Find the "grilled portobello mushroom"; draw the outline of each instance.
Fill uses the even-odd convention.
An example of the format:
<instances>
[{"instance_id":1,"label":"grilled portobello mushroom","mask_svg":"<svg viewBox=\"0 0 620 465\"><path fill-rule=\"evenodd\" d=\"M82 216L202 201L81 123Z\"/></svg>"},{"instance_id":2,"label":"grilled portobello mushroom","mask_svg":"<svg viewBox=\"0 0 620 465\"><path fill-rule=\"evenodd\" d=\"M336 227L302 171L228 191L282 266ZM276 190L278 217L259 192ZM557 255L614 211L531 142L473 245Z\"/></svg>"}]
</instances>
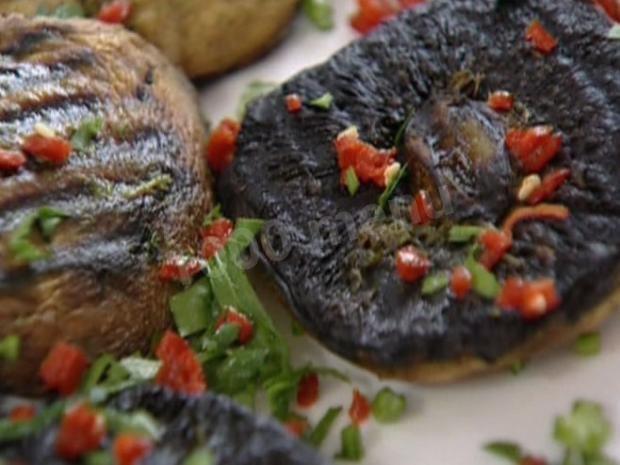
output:
<instances>
[{"instance_id":1,"label":"grilled portobello mushroom","mask_svg":"<svg viewBox=\"0 0 620 465\"><path fill-rule=\"evenodd\" d=\"M75 342L92 357L102 353L125 354L148 349L152 337L169 325L168 299L173 289L159 280L160 265L171 256L196 250L201 221L212 205L212 194L202 154L206 136L193 88L156 49L122 27L111 27L89 20L28 19L15 15L0 18L0 152L19 154L31 136L44 140L66 141L73 138L73 148L67 161L59 165L41 161L41 153L28 157L26 165L17 171L4 168L0 173L0 339L17 335L23 343L19 360L12 362L0 358L0 390L35 391L38 367L51 346L57 341Z\"/></svg>"},{"instance_id":2,"label":"grilled portobello mushroom","mask_svg":"<svg viewBox=\"0 0 620 465\"><path fill-rule=\"evenodd\" d=\"M383 375L415 381L442 382L508 366L601 325L620 300L618 290L620 182L620 46L607 36L613 23L588 1L528 0L510 3L493 0L445 0L406 13L369 36L343 49L325 64L303 72L251 106L241 132L235 161L219 180L218 189L228 214L257 216L269 220L263 236L264 257L300 322L330 349ZM392 156L410 171L397 186L387 215L376 213L385 182L364 183L353 197L343 185L336 140L341 140L380 165ZM472 235L469 243L455 243L449 233L467 233L452 226L475 226L474 231L499 229L504 222L513 246L489 274L480 262L480 249L489 250ZM552 199L530 211L526 193L539 179L557 170L570 170L570 180L548 193ZM460 301L450 289L451 270L467 263L464 282L473 277L474 290ZM509 91L516 102L512 111L503 113L489 109L486 96L496 91ZM435 212L431 221L411 221L408 210L422 189L427 194L413 210L422 214L428 206ZM401 255L407 283L397 274L396 252L409 244L416 249L414 255ZM297 93L306 103L298 114L287 111L285 97ZM329 91L335 99L327 110L308 103ZM429 279L413 279L418 271L426 272L424 258L430 262ZM515 211L530 221L506 222ZM523 279L510 282L516 292L510 301L509 277ZM537 142L527 150L532 135Z\"/></svg>"},{"instance_id":3,"label":"grilled portobello mushroom","mask_svg":"<svg viewBox=\"0 0 620 465\"><path fill-rule=\"evenodd\" d=\"M298 0L185 0L177 3L166 0L131 0L131 13L125 25L161 49L169 59L183 68L190 77L209 77L248 63L265 53L282 38L297 9ZM70 8L80 7L88 16L95 16L108 0L0 0L0 12L14 12L31 15L43 12L54 13L60 6L66 12Z\"/></svg>"},{"instance_id":4,"label":"grilled portobello mushroom","mask_svg":"<svg viewBox=\"0 0 620 465\"><path fill-rule=\"evenodd\" d=\"M294 439L272 420L256 417L247 410L236 405L227 398L208 393L200 397L185 397L155 388L144 387L124 392L106 407L117 413L147 412L155 419L162 436L157 440L151 453L140 463L146 465L179 465L195 450L206 450L213 456L215 464L242 465L323 465L328 463L308 446ZM74 463L58 458L55 447L58 430L58 420L41 431L16 441L0 443L0 456L9 462L13 460L34 465L59 465ZM114 437L107 437L103 449L111 451Z\"/></svg>"}]
</instances>

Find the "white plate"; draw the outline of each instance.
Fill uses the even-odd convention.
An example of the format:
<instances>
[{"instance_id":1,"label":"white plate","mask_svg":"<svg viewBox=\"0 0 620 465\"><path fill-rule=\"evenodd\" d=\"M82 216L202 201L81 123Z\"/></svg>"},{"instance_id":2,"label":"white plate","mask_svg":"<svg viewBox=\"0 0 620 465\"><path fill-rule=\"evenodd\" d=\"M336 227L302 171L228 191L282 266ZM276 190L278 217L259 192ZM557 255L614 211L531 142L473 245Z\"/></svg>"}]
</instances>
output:
<instances>
[{"instance_id":1,"label":"white plate","mask_svg":"<svg viewBox=\"0 0 620 465\"><path fill-rule=\"evenodd\" d=\"M603 330L603 353L592 359L581 359L568 348L545 356L533 362L517 377L509 373L490 376L446 387L424 387L395 383L389 384L408 396L410 410L406 418L397 425L386 427L370 422L364 429L366 453L364 464L395 465L502 465L501 461L489 456L480 449L483 444L494 439L514 439L534 452L558 459L560 452L551 439L551 432L554 416L568 412L574 400L581 398L601 402L616 425L620 425L620 362L620 321L614 317ZM203 89L201 99L205 114L213 123L225 116L235 116L239 96L252 80L283 81L304 68L321 62L357 36L348 25L348 18L355 6L353 0L335 0L337 29L322 34L301 17L293 25L291 34L283 44L257 64L210 83ZM272 311L283 333L288 336L295 357L299 362L311 361L315 364L333 366L351 375L352 381L370 396L386 384L369 373L355 368L321 348L318 344L305 338L290 337L290 317L278 300L259 280L259 291L268 309ZM315 420L331 405L343 405L348 408L351 398L351 388L327 381L322 387L321 404L310 412L310 417ZM324 447L324 453L331 457L339 447L339 432L347 420L345 414ZM620 432L608 450L613 457L620 458Z\"/></svg>"}]
</instances>

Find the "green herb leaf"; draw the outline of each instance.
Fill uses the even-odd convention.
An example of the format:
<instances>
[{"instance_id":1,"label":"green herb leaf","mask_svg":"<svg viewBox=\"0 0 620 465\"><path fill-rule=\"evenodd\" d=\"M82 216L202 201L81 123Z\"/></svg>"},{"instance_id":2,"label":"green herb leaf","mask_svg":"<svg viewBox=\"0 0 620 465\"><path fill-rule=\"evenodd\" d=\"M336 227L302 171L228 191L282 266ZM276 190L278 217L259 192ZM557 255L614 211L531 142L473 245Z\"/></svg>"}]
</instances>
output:
<instances>
[{"instance_id":1,"label":"green herb leaf","mask_svg":"<svg viewBox=\"0 0 620 465\"><path fill-rule=\"evenodd\" d=\"M450 228L448 240L453 243L466 243L478 237L485 229L480 227L474 226L458 225Z\"/></svg>"},{"instance_id":2,"label":"green herb leaf","mask_svg":"<svg viewBox=\"0 0 620 465\"><path fill-rule=\"evenodd\" d=\"M615 24L610 30L608 34L608 38L614 40L620 40L620 24Z\"/></svg>"},{"instance_id":3,"label":"green herb leaf","mask_svg":"<svg viewBox=\"0 0 620 465\"><path fill-rule=\"evenodd\" d=\"M507 460L515 464L519 464L523 460L524 456L521 447L517 444L509 442L493 442L485 445L484 449L488 452L496 456Z\"/></svg>"},{"instance_id":4,"label":"green herb leaf","mask_svg":"<svg viewBox=\"0 0 620 465\"><path fill-rule=\"evenodd\" d=\"M204 330L208 327L210 318L208 309L212 305L213 295L208 278L201 279L188 289L173 296L170 301L170 306L178 332L182 337L186 337Z\"/></svg>"},{"instance_id":5,"label":"green herb leaf","mask_svg":"<svg viewBox=\"0 0 620 465\"><path fill-rule=\"evenodd\" d=\"M130 413L121 412L111 409L105 409L106 424L109 429L116 434L125 433L133 433L143 435L153 440L157 441L163 433L163 429L155 419L148 412L140 410Z\"/></svg>"},{"instance_id":6,"label":"green herb leaf","mask_svg":"<svg viewBox=\"0 0 620 465\"><path fill-rule=\"evenodd\" d=\"M571 413L564 417L558 417L555 422L554 435L555 440L567 448L567 449L577 451L582 454L588 456L600 456L604 447L610 439L612 430L611 425L604 415L602 407L598 404L585 401L578 401L574 405Z\"/></svg>"},{"instance_id":7,"label":"green herb leaf","mask_svg":"<svg viewBox=\"0 0 620 465\"><path fill-rule=\"evenodd\" d=\"M501 287L494 274L490 272L481 264L474 259L471 254L466 261L465 265L472 275L472 286L474 291L481 296L488 299L495 299L501 290Z\"/></svg>"},{"instance_id":8,"label":"green herb leaf","mask_svg":"<svg viewBox=\"0 0 620 465\"><path fill-rule=\"evenodd\" d=\"M394 194L395 190L407 174L408 170L407 165L401 168L396 176L392 178L384 191L380 197L378 201L379 209L377 213L385 212L387 207L388 203Z\"/></svg>"},{"instance_id":9,"label":"green herb leaf","mask_svg":"<svg viewBox=\"0 0 620 465\"><path fill-rule=\"evenodd\" d=\"M350 195L353 196L357 193L360 187L360 183L356 173L353 167L349 167L345 173L345 183L347 188Z\"/></svg>"},{"instance_id":10,"label":"green herb leaf","mask_svg":"<svg viewBox=\"0 0 620 465\"><path fill-rule=\"evenodd\" d=\"M304 0L303 6L304 12L310 21L320 30L330 30L334 28L333 9L331 4L331 0Z\"/></svg>"},{"instance_id":11,"label":"green herb leaf","mask_svg":"<svg viewBox=\"0 0 620 465\"><path fill-rule=\"evenodd\" d=\"M329 110L332 104L333 104L334 98L332 94L328 92L320 97L310 101L308 105L324 110Z\"/></svg>"},{"instance_id":12,"label":"green herb leaf","mask_svg":"<svg viewBox=\"0 0 620 465\"><path fill-rule=\"evenodd\" d=\"M239 120L243 120L250 104L262 96L267 94L273 91L280 86L276 83L256 80L252 82L247 86L242 95L239 102L237 113Z\"/></svg>"},{"instance_id":13,"label":"green herb leaf","mask_svg":"<svg viewBox=\"0 0 620 465\"><path fill-rule=\"evenodd\" d=\"M21 344L21 340L19 336L15 335L9 335L0 340L0 361L5 361L14 362L19 359Z\"/></svg>"},{"instance_id":14,"label":"green herb leaf","mask_svg":"<svg viewBox=\"0 0 620 465\"><path fill-rule=\"evenodd\" d=\"M351 461L359 461L363 459L364 455L364 450L360 430L358 426L350 425L342 430L341 435L341 451L336 456L337 459Z\"/></svg>"},{"instance_id":15,"label":"green herb leaf","mask_svg":"<svg viewBox=\"0 0 620 465\"><path fill-rule=\"evenodd\" d=\"M335 422L342 411L342 407L334 407L336 408L331 408L327 411L307 438L308 442L318 449L327 437Z\"/></svg>"},{"instance_id":16,"label":"green herb leaf","mask_svg":"<svg viewBox=\"0 0 620 465\"><path fill-rule=\"evenodd\" d=\"M392 389L385 387L376 396L372 404L373 415L378 422L383 423L393 423L399 420L405 413L407 406L406 396L397 394Z\"/></svg>"},{"instance_id":17,"label":"green herb leaf","mask_svg":"<svg viewBox=\"0 0 620 465\"><path fill-rule=\"evenodd\" d=\"M51 240L51 239L57 228L65 219L69 218L69 215L59 210L48 207L41 207L37 213L37 219L39 227L43 236L47 240Z\"/></svg>"},{"instance_id":18,"label":"green herb leaf","mask_svg":"<svg viewBox=\"0 0 620 465\"><path fill-rule=\"evenodd\" d=\"M77 128L71 139L71 143L74 148L79 151L84 152L88 150L94 140L99 134L103 128L104 122L102 118L98 117L84 122Z\"/></svg>"},{"instance_id":19,"label":"green herb leaf","mask_svg":"<svg viewBox=\"0 0 620 465\"><path fill-rule=\"evenodd\" d=\"M206 449L202 448L203 449L198 449L194 451L187 457L183 463L183 465L215 465L215 460L212 454Z\"/></svg>"},{"instance_id":20,"label":"green herb leaf","mask_svg":"<svg viewBox=\"0 0 620 465\"><path fill-rule=\"evenodd\" d=\"M584 357L591 357L599 354L601 350L601 338L600 333L596 332L596 333L585 334L579 337L575 344L575 351L580 355Z\"/></svg>"},{"instance_id":21,"label":"green herb leaf","mask_svg":"<svg viewBox=\"0 0 620 465\"><path fill-rule=\"evenodd\" d=\"M449 275L445 272L442 272L434 274L428 276L423 280L421 294L424 296L430 296L435 294L439 292L447 287L449 283Z\"/></svg>"}]
</instances>

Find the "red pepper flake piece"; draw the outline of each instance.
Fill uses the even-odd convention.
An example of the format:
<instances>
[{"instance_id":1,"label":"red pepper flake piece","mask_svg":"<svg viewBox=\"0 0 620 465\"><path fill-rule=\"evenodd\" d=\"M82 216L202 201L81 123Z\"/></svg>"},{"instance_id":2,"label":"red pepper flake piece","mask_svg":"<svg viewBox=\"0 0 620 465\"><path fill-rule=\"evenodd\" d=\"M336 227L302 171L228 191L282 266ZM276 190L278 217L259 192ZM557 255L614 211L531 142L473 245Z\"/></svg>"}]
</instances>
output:
<instances>
[{"instance_id":1,"label":"red pepper flake piece","mask_svg":"<svg viewBox=\"0 0 620 465\"><path fill-rule=\"evenodd\" d=\"M413 246L409 245L402 248L397 252L396 261L397 272L402 280L409 283L414 283L418 281L427 274L431 266L430 260L421 252Z\"/></svg>"},{"instance_id":2,"label":"red pepper flake piece","mask_svg":"<svg viewBox=\"0 0 620 465\"><path fill-rule=\"evenodd\" d=\"M521 279L512 277L507 279L497 300L498 306L504 310L509 311L517 311L527 320L534 320L539 319L553 311L559 306L561 301L556 289L555 281L551 279L542 279L535 281L525 282Z\"/></svg>"},{"instance_id":3,"label":"red pepper flake piece","mask_svg":"<svg viewBox=\"0 0 620 465\"><path fill-rule=\"evenodd\" d=\"M17 171L26 164L27 160L25 156L22 152L14 151L8 151L0 149L0 172L13 172Z\"/></svg>"},{"instance_id":4,"label":"red pepper flake piece","mask_svg":"<svg viewBox=\"0 0 620 465\"><path fill-rule=\"evenodd\" d=\"M598 5L602 8L613 21L620 22L620 2L617 0L595 0Z\"/></svg>"},{"instance_id":5,"label":"red pepper flake piece","mask_svg":"<svg viewBox=\"0 0 620 465\"><path fill-rule=\"evenodd\" d=\"M298 94L290 94L285 97L286 107L288 112L293 114L297 113L301 111L303 107L303 102L301 98Z\"/></svg>"},{"instance_id":6,"label":"red pepper flake piece","mask_svg":"<svg viewBox=\"0 0 620 465\"><path fill-rule=\"evenodd\" d=\"M519 207L512 211L512 212L505 221L502 229L507 235L512 235L514 229L517 224L523 221L540 220L549 220L564 221L569 218L570 214L569 210L565 206L550 204L540 204L535 206Z\"/></svg>"},{"instance_id":7,"label":"red pepper flake piece","mask_svg":"<svg viewBox=\"0 0 620 465\"><path fill-rule=\"evenodd\" d=\"M27 404L22 404L24 405L19 405L13 408L9 414L9 418L11 422L16 423L28 422L35 418L37 414L37 410L33 405Z\"/></svg>"},{"instance_id":8,"label":"red pepper flake piece","mask_svg":"<svg viewBox=\"0 0 620 465\"><path fill-rule=\"evenodd\" d=\"M70 142L60 137L46 137L39 134L33 134L25 139L22 146L23 151L41 161L56 165L62 165L68 160L72 152L72 146Z\"/></svg>"},{"instance_id":9,"label":"red pepper flake piece","mask_svg":"<svg viewBox=\"0 0 620 465\"><path fill-rule=\"evenodd\" d=\"M89 364L88 358L81 349L73 345L59 341L51 350L42 363L40 369L40 376L44 384L46 389L59 392L62 396L68 396L76 392L80 385Z\"/></svg>"},{"instance_id":10,"label":"red pepper flake piece","mask_svg":"<svg viewBox=\"0 0 620 465\"><path fill-rule=\"evenodd\" d=\"M540 186L528 197L527 202L531 205L536 205L552 197L568 180L571 176L571 170L564 168L552 172L544 177Z\"/></svg>"},{"instance_id":11,"label":"red pepper flake piece","mask_svg":"<svg viewBox=\"0 0 620 465\"><path fill-rule=\"evenodd\" d=\"M115 439L113 447L115 457L118 465L137 465L153 451L153 442L147 438L133 434L126 433L120 435Z\"/></svg>"},{"instance_id":12,"label":"red pepper flake piece","mask_svg":"<svg viewBox=\"0 0 620 465\"><path fill-rule=\"evenodd\" d=\"M302 438L305 434L309 428L309 425L307 420L296 418L294 418L289 420L284 423L285 428L289 431L290 434L297 438Z\"/></svg>"},{"instance_id":13,"label":"red pepper flake piece","mask_svg":"<svg viewBox=\"0 0 620 465\"><path fill-rule=\"evenodd\" d=\"M195 258L179 257L175 257L165 262L160 269L159 274L160 279L165 282L176 281L188 281L202 271L203 267L201 261Z\"/></svg>"},{"instance_id":14,"label":"red pepper flake piece","mask_svg":"<svg viewBox=\"0 0 620 465\"><path fill-rule=\"evenodd\" d=\"M219 320L216 325L216 331L220 329L223 325L229 324L237 326L239 329L239 334L238 339L240 344L244 345L248 343L252 340L254 333L254 327L252 322L243 314L230 307Z\"/></svg>"},{"instance_id":15,"label":"red pepper flake piece","mask_svg":"<svg viewBox=\"0 0 620 465\"><path fill-rule=\"evenodd\" d=\"M98 450L103 444L106 434L106 428L104 416L89 406L85 405L80 405L67 412L62 421L56 443L56 451L58 455L64 459L72 461L76 460L89 453Z\"/></svg>"},{"instance_id":16,"label":"red pepper flake piece","mask_svg":"<svg viewBox=\"0 0 620 465\"><path fill-rule=\"evenodd\" d=\"M525 130L517 129L513 129L509 131L506 137L506 145L510 152L514 156L518 159L527 173L537 173L543 170L548 163L555 158L562 148L562 136L554 132L552 127L548 126L536 126Z\"/></svg>"},{"instance_id":17,"label":"red pepper flake piece","mask_svg":"<svg viewBox=\"0 0 620 465\"><path fill-rule=\"evenodd\" d=\"M434 208L428 192L424 190L420 190L416 195L412 203L410 212L413 225L425 225L431 222L434 217Z\"/></svg>"},{"instance_id":18,"label":"red pepper flake piece","mask_svg":"<svg viewBox=\"0 0 620 465\"><path fill-rule=\"evenodd\" d=\"M487 230L480 237L480 241L482 244L484 249L479 262L489 270L492 270L502 259L512 246L512 239L511 235L503 231Z\"/></svg>"},{"instance_id":19,"label":"red pepper flake piece","mask_svg":"<svg viewBox=\"0 0 620 465\"><path fill-rule=\"evenodd\" d=\"M364 183L371 182L381 188L386 188L386 170L394 163L397 152L397 148L387 149L379 149L367 143L360 140L358 132L356 128L349 128L339 134L335 142L335 146L338 156L338 161L341 172L341 184L346 186L346 173L349 168L353 168L359 180Z\"/></svg>"},{"instance_id":20,"label":"red pepper flake piece","mask_svg":"<svg viewBox=\"0 0 620 465\"><path fill-rule=\"evenodd\" d=\"M121 24L125 23L131 14L132 6L130 1L126 0L114 0L106 3L102 6L97 16L97 20L110 24Z\"/></svg>"},{"instance_id":21,"label":"red pepper flake piece","mask_svg":"<svg viewBox=\"0 0 620 465\"><path fill-rule=\"evenodd\" d=\"M192 350L187 341L171 331L167 331L161 341L156 351L157 357L162 361L162 365L156 377L156 384L162 386L166 387L176 392L189 395L200 395L207 389L207 385L201 364L196 355Z\"/></svg>"},{"instance_id":22,"label":"red pepper flake piece","mask_svg":"<svg viewBox=\"0 0 620 465\"><path fill-rule=\"evenodd\" d=\"M526 36L527 40L532 44L535 49L543 54L547 55L551 53L556 49L558 42L544 27L539 20L534 20L527 29Z\"/></svg>"},{"instance_id":23,"label":"red pepper flake piece","mask_svg":"<svg viewBox=\"0 0 620 465\"><path fill-rule=\"evenodd\" d=\"M489 95L487 103L490 108L497 112L507 112L513 109L515 100L513 95L506 91L495 91Z\"/></svg>"},{"instance_id":24,"label":"red pepper flake piece","mask_svg":"<svg viewBox=\"0 0 620 465\"><path fill-rule=\"evenodd\" d=\"M320 384L318 375L315 373L310 373L301 378L298 385L297 396L297 402L300 407L305 408L309 408L316 404L319 398L319 394Z\"/></svg>"},{"instance_id":25,"label":"red pepper flake piece","mask_svg":"<svg viewBox=\"0 0 620 465\"><path fill-rule=\"evenodd\" d=\"M359 10L351 19L351 24L354 29L363 34L367 34L384 22L392 18L401 11L423 4L426 0L357 0Z\"/></svg>"},{"instance_id":26,"label":"red pepper flake piece","mask_svg":"<svg viewBox=\"0 0 620 465\"><path fill-rule=\"evenodd\" d=\"M353 392L353 398L352 403L349 410L349 415L353 423L358 426L366 422L370 416L371 411L371 407L369 402L367 398L356 388Z\"/></svg>"},{"instance_id":27,"label":"red pepper flake piece","mask_svg":"<svg viewBox=\"0 0 620 465\"><path fill-rule=\"evenodd\" d=\"M227 118L222 121L213 132L210 138L207 148L207 158L210 168L216 173L221 173L232 163L237 145L237 140L241 127L237 121Z\"/></svg>"},{"instance_id":28,"label":"red pepper flake piece","mask_svg":"<svg viewBox=\"0 0 620 465\"><path fill-rule=\"evenodd\" d=\"M451 289L456 298L461 300L465 298L470 292L472 288L472 276L470 271L464 266L459 266L453 269L451 279Z\"/></svg>"},{"instance_id":29,"label":"red pepper flake piece","mask_svg":"<svg viewBox=\"0 0 620 465\"><path fill-rule=\"evenodd\" d=\"M203 237L202 256L207 260L209 260L216 256L226 245L234 230L234 225L229 219L222 218L215 221L202 232Z\"/></svg>"}]
</instances>

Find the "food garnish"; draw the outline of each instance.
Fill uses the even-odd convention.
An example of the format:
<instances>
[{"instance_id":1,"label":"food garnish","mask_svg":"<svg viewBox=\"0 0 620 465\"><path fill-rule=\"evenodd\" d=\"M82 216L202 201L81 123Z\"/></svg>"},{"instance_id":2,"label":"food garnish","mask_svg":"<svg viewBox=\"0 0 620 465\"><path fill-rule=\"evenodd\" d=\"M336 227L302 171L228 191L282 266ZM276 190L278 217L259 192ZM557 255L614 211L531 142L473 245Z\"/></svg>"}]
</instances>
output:
<instances>
[{"instance_id":1,"label":"food garnish","mask_svg":"<svg viewBox=\"0 0 620 465\"><path fill-rule=\"evenodd\" d=\"M534 48L541 53L547 55L553 52L558 45L558 41L547 31L539 20L534 20L527 29L526 36L527 40L531 43Z\"/></svg>"},{"instance_id":2,"label":"food garnish","mask_svg":"<svg viewBox=\"0 0 620 465\"><path fill-rule=\"evenodd\" d=\"M236 143L238 135L240 131L240 124L236 121L228 118L223 120L213 132L209 141L207 148L207 158L210 168L216 173L220 173L231 164L233 159L236 148Z\"/></svg>"},{"instance_id":3,"label":"food garnish","mask_svg":"<svg viewBox=\"0 0 620 465\"><path fill-rule=\"evenodd\" d=\"M97 19L103 22L111 24L121 24L125 23L131 14L132 6L131 1L127 0L112 0L103 4L97 15Z\"/></svg>"},{"instance_id":4,"label":"food garnish","mask_svg":"<svg viewBox=\"0 0 620 465\"><path fill-rule=\"evenodd\" d=\"M303 0L303 9L306 16L318 29L325 31L333 29L334 25L333 16L333 8L330 0Z\"/></svg>"}]
</instances>

